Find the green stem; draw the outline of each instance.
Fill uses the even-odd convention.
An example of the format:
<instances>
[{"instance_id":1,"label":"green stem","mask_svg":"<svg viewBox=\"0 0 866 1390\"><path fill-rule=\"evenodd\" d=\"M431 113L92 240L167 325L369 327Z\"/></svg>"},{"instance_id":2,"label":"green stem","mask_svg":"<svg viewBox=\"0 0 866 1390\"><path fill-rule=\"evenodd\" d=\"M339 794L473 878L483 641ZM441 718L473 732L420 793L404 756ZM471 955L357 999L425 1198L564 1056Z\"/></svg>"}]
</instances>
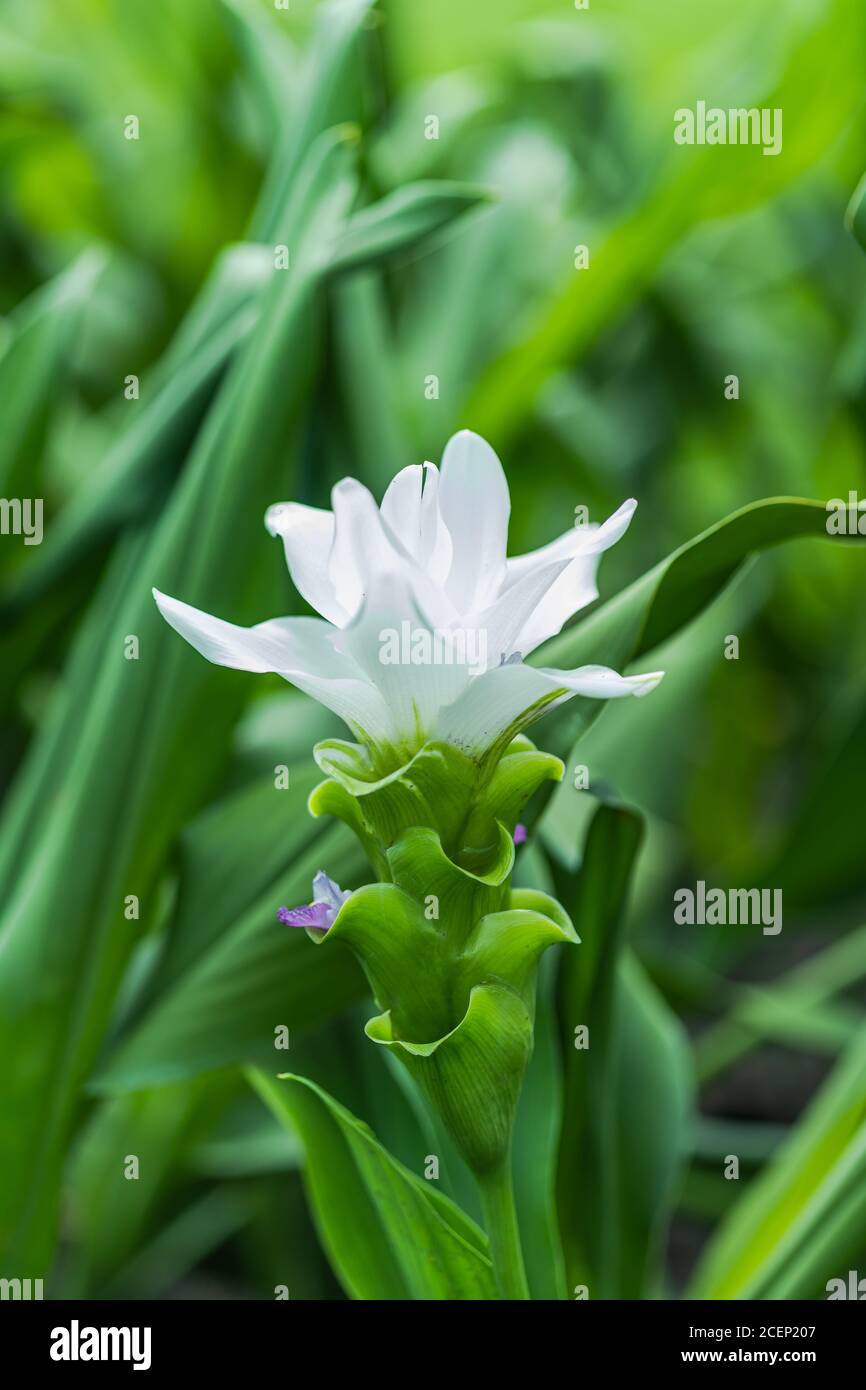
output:
<instances>
[{"instance_id":1,"label":"green stem","mask_svg":"<svg viewBox=\"0 0 866 1390\"><path fill-rule=\"evenodd\" d=\"M530 1296L523 1262L510 1167L510 1157L499 1167L478 1177L485 1223L489 1239L495 1277L500 1296L503 1300L527 1300Z\"/></svg>"}]
</instances>

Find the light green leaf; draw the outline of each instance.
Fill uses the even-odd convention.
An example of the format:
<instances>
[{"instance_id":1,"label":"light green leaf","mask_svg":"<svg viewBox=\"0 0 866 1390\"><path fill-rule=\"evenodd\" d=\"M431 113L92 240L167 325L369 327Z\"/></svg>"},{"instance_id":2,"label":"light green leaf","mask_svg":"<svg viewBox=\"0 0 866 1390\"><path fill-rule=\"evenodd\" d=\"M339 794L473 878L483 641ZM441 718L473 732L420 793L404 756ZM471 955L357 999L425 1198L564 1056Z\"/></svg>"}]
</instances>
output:
<instances>
[{"instance_id":1,"label":"light green leaf","mask_svg":"<svg viewBox=\"0 0 866 1390\"><path fill-rule=\"evenodd\" d=\"M826 4L800 10L780 75L772 63L765 67L767 76L742 105L785 110L784 157L754 160L749 145L675 147L671 141L668 159L647 187L641 170L641 197L629 198L611 225L599 229L598 244L593 246L591 272L577 274L569 267L556 291L549 295L517 336L512 334L469 391L461 414L500 447L521 428L551 377L562 368L574 366L612 321L648 290L671 251L704 219L725 218L776 195L822 159L839 135L839 110L862 110L862 49L866 24L862 11L847 0L831 0ZM799 94L809 90L811 115Z\"/></svg>"},{"instance_id":2,"label":"light green leaf","mask_svg":"<svg viewBox=\"0 0 866 1390\"><path fill-rule=\"evenodd\" d=\"M306 1180L317 1224L335 1272L348 1293L357 1299L488 1300L497 1297L484 1235L450 1200L437 1193L434 1187L398 1163L379 1145L370 1131L312 1082L293 1075L278 1079L258 1071L251 1073L251 1082L278 1116L301 1133L307 1155Z\"/></svg>"},{"instance_id":3,"label":"light green leaf","mask_svg":"<svg viewBox=\"0 0 866 1390\"><path fill-rule=\"evenodd\" d=\"M850 1046L801 1119L758 1178L754 1180L711 1240L691 1284L691 1298L749 1299L791 1299L824 1297L827 1280L846 1276L851 1263L862 1254L866 1196L866 1036L862 1033Z\"/></svg>"},{"instance_id":4,"label":"light green leaf","mask_svg":"<svg viewBox=\"0 0 866 1390\"><path fill-rule=\"evenodd\" d=\"M250 239L268 244L279 239L280 219L308 150L323 133L341 123L355 119L361 104L359 92L363 81L359 53L362 46L364 25L375 0L329 0L316 7L313 39L305 55L292 101L293 113L283 112L275 154L270 163L251 226Z\"/></svg>"}]
</instances>

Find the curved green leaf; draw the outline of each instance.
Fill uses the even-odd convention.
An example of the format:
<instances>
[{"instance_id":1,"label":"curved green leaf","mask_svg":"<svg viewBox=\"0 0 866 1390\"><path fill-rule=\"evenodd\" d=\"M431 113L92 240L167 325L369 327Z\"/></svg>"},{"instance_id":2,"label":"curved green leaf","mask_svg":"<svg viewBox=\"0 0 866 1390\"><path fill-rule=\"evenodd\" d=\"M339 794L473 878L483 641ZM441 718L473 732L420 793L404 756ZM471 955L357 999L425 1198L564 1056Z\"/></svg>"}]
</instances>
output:
<instances>
[{"instance_id":1,"label":"curved green leaf","mask_svg":"<svg viewBox=\"0 0 866 1390\"><path fill-rule=\"evenodd\" d=\"M747 162L753 152L745 145L728 147L725 160L713 146L699 145L674 150L642 189L642 196L628 200L614 224L599 228L590 271L577 274L564 268L561 282L517 332L508 335L501 350L472 385L461 415L501 447L526 421L549 379L560 369L571 369L598 339L605 328L620 317L637 298L648 291L670 252L707 218L732 218L734 213L771 198L824 158L838 134L837 102L852 111L861 109L864 14L847 0L829 0L826 5L802 7L789 35L781 71L768 63L768 78L743 105L785 111L785 158ZM808 110L798 94L807 89L812 94Z\"/></svg>"},{"instance_id":2,"label":"curved green leaf","mask_svg":"<svg viewBox=\"0 0 866 1390\"><path fill-rule=\"evenodd\" d=\"M297 1075L275 1078L257 1070L249 1075L252 1083L280 1120L299 1131L307 1153L306 1181L317 1224L337 1276L352 1298L394 1300L488 1300L497 1297L484 1234L448 1199L389 1155L367 1128L315 1084Z\"/></svg>"},{"instance_id":3,"label":"curved green leaf","mask_svg":"<svg viewBox=\"0 0 866 1390\"><path fill-rule=\"evenodd\" d=\"M722 591L742 565L753 554L784 541L805 537L822 538L835 545L856 542L860 537L828 536L826 504L813 500L781 497L754 502L727 517L678 549L613 598L597 607L585 618L534 652L530 663L565 669L598 662L622 671L680 630ZM601 711L604 702L577 697L545 716L541 731L544 742L563 756Z\"/></svg>"}]
</instances>

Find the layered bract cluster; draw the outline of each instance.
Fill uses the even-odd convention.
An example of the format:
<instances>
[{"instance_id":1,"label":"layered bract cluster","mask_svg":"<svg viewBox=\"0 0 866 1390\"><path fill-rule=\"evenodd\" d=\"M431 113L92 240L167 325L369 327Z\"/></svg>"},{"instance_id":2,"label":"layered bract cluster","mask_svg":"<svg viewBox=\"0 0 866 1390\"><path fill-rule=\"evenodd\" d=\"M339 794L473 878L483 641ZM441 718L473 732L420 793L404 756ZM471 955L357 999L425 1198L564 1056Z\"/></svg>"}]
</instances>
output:
<instances>
[{"instance_id":1,"label":"layered bract cluster","mask_svg":"<svg viewBox=\"0 0 866 1390\"><path fill-rule=\"evenodd\" d=\"M376 778L350 746L324 743L315 750L320 766L331 774L310 796L312 813L337 815L355 831L377 869L380 881L352 892L327 929L308 927L308 934L325 949L347 944L361 960L380 1011L367 1025L367 1037L392 1050L418 1081L441 1116L467 1162L478 1175L497 1168L507 1156L521 1082L532 1048L536 972L539 957L551 945L578 942L573 926L558 902L543 893L510 885L515 856L514 829L523 806L544 781L562 777L561 760L538 751L523 734L514 740L486 780L479 782L477 765L457 748L434 741L424 746L405 767L384 778Z\"/></svg>"}]
</instances>

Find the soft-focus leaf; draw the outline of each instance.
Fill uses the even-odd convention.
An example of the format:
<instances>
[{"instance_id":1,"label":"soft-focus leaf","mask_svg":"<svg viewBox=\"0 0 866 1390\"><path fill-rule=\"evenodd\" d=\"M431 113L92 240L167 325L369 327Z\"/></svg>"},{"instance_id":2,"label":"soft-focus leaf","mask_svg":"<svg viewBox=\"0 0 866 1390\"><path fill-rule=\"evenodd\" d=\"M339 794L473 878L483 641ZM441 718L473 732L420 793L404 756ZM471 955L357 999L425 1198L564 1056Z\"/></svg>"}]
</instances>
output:
<instances>
[{"instance_id":1,"label":"soft-focus leaf","mask_svg":"<svg viewBox=\"0 0 866 1390\"><path fill-rule=\"evenodd\" d=\"M826 505L803 499L776 498L750 504L683 545L620 593L594 609L588 616L534 652L532 664L568 669L584 664L601 663L622 670L648 653L689 622L724 589L742 564L754 553L788 540L804 537L831 539L835 545L858 537L828 537ZM547 744L563 754L599 713L602 702L576 698L549 715L540 728Z\"/></svg>"},{"instance_id":2,"label":"soft-focus leaf","mask_svg":"<svg viewBox=\"0 0 866 1390\"><path fill-rule=\"evenodd\" d=\"M176 909L168 927L166 949L129 1026L109 1052L92 1085L108 1094L159 1084L234 1063L271 1063L283 1028L289 1029L289 1044L299 1031L321 1026L367 992L362 973L349 952L317 952L304 933L285 928L276 920L277 907L308 902L314 874L322 867L347 886L365 873L364 861L352 837L342 828L316 822L306 813L306 795L316 778L312 768L295 771L291 789L276 791L273 782L255 783L210 810L183 836Z\"/></svg>"},{"instance_id":3,"label":"soft-focus leaf","mask_svg":"<svg viewBox=\"0 0 866 1390\"><path fill-rule=\"evenodd\" d=\"M696 1298L806 1299L826 1296L825 1285L830 1278L847 1277L847 1271L863 1252L866 1203L866 1038L862 1035L854 1041L811 1104L806 1114L760 1175L739 1200L708 1246L691 1286L690 1295Z\"/></svg>"},{"instance_id":4,"label":"soft-focus leaf","mask_svg":"<svg viewBox=\"0 0 866 1390\"><path fill-rule=\"evenodd\" d=\"M64 1296L90 1297L104 1292L166 1216L168 1201L181 1184L184 1164L192 1148L238 1091L237 1078L223 1076L201 1080L192 1085L168 1087L109 1100L93 1111L75 1152L69 1184L70 1218L80 1252L75 1274L79 1287L60 1286ZM138 1162L135 1179L127 1176L130 1157Z\"/></svg>"},{"instance_id":5,"label":"soft-focus leaf","mask_svg":"<svg viewBox=\"0 0 866 1390\"><path fill-rule=\"evenodd\" d=\"M573 260L564 255L560 283L516 340L507 343L474 384L463 411L474 427L502 442L519 427L533 407L544 384L562 365L577 360L624 308L651 285L671 247L706 217L730 216L777 193L823 157L838 125L832 111L841 89L846 91L851 108L862 107L860 61L864 37L864 15L846 0L833 0L825 6L803 9L780 77L770 63L761 89L735 105L785 109L785 158L757 160L758 177L748 143L734 143L723 151L700 142L684 147L672 144L662 173L599 238L602 244L593 247L591 271L575 273ZM809 118L796 94L808 88L817 104Z\"/></svg>"},{"instance_id":6,"label":"soft-focus leaf","mask_svg":"<svg viewBox=\"0 0 866 1390\"><path fill-rule=\"evenodd\" d=\"M270 164L251 225L250 240L269 242L278 239L279 220L299 168L309 149L323 132L343 122L355 119L362 104L360 90L363 85L358 62L358 51L363 42L364 24L375 0L328 0L316 8L314 35L306 55L292 102L297 119L287 119L284 112L275 154Z\"/></svg>"},{"instance_id":7,"label":"soft-focus leaf","mask_svg":"<svg viewBox=\"0 0 866 1390\"><path fill-rule=\"evenodd\" d=\"M201 662L166 626L152 601L151 585L226 615L259 620L273 603L277 558L262 538L261 519L268 504L286 488L286 441L296 436L313 358L322 258L348 210L355 186L342 142L327 139L313 150L283 223L299 247L291 271L275 277L258 326L225 380L178 489L143 543L132 542L137 562L123 589L110 594L93 642L84 634L92 662L76 667L77 682L43 732L55 761L33 752L30 795L24 775L23 804L42 822L32 858L15 863L14 890L6 897L0 931L0 1046L15 1059L2 1075L2 1105L16 1110L16 1129L3 1132L0 1160L6 1179L0 1198L0 1243L13 1270L23 1265L45 1270L53 1234L62 1153L84 1078L102 1038L118 982L135 938L123 906L133 894L141 905L145 925L156 922L156 880L170 839L212 785L225 759L230 731L245 693L245 683ZM140 660L124 658L128 635L138 638ZM53 793L40 804L32 789L44 778ZM202 738L202 710L207 708L208 739ZM17 1195L26 1175L28 1200ZM60 904L64 930L56 929Z\"/></svg>"},{"instance_id":8,"label":"soft-focus leaf","mask_svg":"<svg viewBox=\"0 0 866 1390\"><path fill-rule=\"evenodd\" d=\"M33 561L7 587L0 602L0 614L7 622L59 581L78 560L92 558L97 547L116 537L118 529L142 519L166 496L180 468L215 389L234 352L248 336L256 319L255 299L273 272L272 258L260 247L232 247L222 258L167 351L153 380L147 380L139 407L127 406L134 412L125 431L103 457L86 487L73 497L48 527L45 539Z\"/></svg>"},{"instance_id":9,"label":"soft-focus leaf","mask_svg":"<svg viewBox=\"0 0 866 1390\"><path fill-rule=\"evenodd\" d=\"M741 986L734 990L732 1006L721 1020L703 1031L695 1047L696 1066L701 1080L708 1080L747 1053L766 1037L802 1044L836 1055L863 1030L863 1012L852 1002L833 998L866 976L866 926L843 936L765 987Z\"/></svg>"},{"instance_id":10,"label":"soft-focus leaf","mask_svg":"<svg viewBox=\"0 0 866 1390\"><path fill-rule=\"evenodd\" d=\"M0 491L5 498L28 492L25 483L36 477L34 470L53 406L57 403L60 386L69 369L75 335L80 329L82 314L105 263L105 256L96 251L83 254L70 268L20 307L7 329L8 337L0 361L0 412L4 421L0 440Z\"/></svg>"},{"instance_id":11,"label":"soft-focus leaf","mask_svg":"<svg viewBox=\"0 0 866 1390\"><path fill-rule=\"evenodd\" d=\"M557 1183L558 1207L569 1289L585 1284L591 1298L630 1298L646 1296L656 1281L660 1246L686 1144L685 1127L689 1106L689 1076L684 1043L678 1026L634 959L624 954L624 907L642 832L640 819L626 808L601 805L591 824L576 885L555 865L559 894L569 906L582 939L581 952L566 953L560 965L559 1012L564 1065L564 1096Z\"/></svg>"},{"instance_id":12,"label":"soft-focus leaf","mask_svg":"<svg viewBox=\"0 0 866 1390\"><path fill-rule=\"evenodd\" d=\"M407 185L354 215L336 246L332 261L333 273L348 271L373 264L398 252L412 249L448 225L457 217L482 203L489 194L470 185L438 181Z\"/></svg>"}]
</instances>

